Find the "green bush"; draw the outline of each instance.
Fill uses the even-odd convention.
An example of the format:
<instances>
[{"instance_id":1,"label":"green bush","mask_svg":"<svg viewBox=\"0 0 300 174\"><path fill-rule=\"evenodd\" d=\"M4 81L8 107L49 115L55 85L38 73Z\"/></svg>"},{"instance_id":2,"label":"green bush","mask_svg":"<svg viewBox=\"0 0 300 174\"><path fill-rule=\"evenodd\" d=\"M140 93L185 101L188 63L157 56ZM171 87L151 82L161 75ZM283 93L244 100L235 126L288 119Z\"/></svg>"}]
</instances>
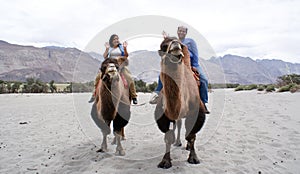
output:
<instances>
[{"instance_id":1,"label":"green bush","mask_svg":"<svg viewBox=\"0 0 300 174\"><path fill-rule=\"evenodd\" d=\"M283 86L277 90L279 91L277 92L283 92L290 91L290 89L289 85L285 85L287 86Z\"/></svg>"},{"instance_id":2,"label":"green bush","mask_svg":"<svg viewBox=\"0 0 300 174\"><path fill-rule=\"evenodd\" d=\"M257 85L256 84L252 84L247 86L243 89L246 90L250 90L257 89Z\"/></svg>"},{"instance_id":3,"label":"green bush","mask_svg":"<svg viewBox=\"0 0 300 174\"><path fill-rule=\"evenodd\" d=\"M234 89L236 90L234 91L240 91L245 89L245 86L241 85L240 85Z\"/></svg>"},{"instance_id":4,"label":"green bush","mask_svg":"<svg viewBox=\"0 0 300 174\"><path fill-rule=\"evenodd\" d=\"M299 92L300 90L300 85L294 85L296 86L292 86L290 89L291 94L292 93Z\"/></svg>"},{"instance_id":5,"label":"green bush","mask_svg":"<svg viewBox=\"0 0 300 174\"><path fill-rule=\"evenodd\" d=\"M264 91L265 90L265 86L261 85L259 86L258 86L257 90L260 91Z\"/></svg>"},{"instance_id":6,"label":"green bush","mask_svg":"<svg viewBox=\"0 0 300 174\"><path fill-rule=\"evenodd\" d=\"M275 86L273 85L268 85L266 88L267 93L268 92L272 92L275 91Z\"/></svg>"},{"instance_id":7,"label":"green bush","mask_svg":"<svg viewBox=\"0 0 300 174\"><path fill-rule=\"evenodd\" d=\"M286 92L291 90L291 88L295 88L297 85L294 83L284 86L281 86L283 87L279 88L278 92Z\"/></svg>"}]
</instances>

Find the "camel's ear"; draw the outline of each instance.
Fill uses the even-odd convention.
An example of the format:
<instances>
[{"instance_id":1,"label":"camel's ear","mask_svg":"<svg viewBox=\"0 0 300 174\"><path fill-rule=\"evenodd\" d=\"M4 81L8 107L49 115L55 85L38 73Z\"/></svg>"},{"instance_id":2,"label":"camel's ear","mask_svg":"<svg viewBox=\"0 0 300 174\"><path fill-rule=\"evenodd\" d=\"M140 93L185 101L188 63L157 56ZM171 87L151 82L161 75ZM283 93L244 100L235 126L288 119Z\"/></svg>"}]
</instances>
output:
<instances>
[{"instance_id":1,"label":"camel's ear","mask_svg":"<svg viewBox=\"0 0 300 174\"><path fill-rule=\"evenodd\" d=\"M170 35L164 31L162 33L164 39L168 37Z\"/></svg>"}]
</instances>

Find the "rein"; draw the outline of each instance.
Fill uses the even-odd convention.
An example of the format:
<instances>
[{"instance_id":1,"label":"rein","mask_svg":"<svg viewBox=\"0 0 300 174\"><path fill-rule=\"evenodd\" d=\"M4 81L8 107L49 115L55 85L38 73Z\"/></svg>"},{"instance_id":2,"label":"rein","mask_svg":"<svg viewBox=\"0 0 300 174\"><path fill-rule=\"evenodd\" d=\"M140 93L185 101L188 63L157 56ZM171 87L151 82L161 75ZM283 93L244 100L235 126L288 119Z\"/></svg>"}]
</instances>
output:
<instances>
[{"instance_id":1,"label":"rein","mask_svg":"<svg viewBox=\"0 0 300 174\"><path fill-rule=\"evenodd\" d=\"M105 77L107 74L106 72L101 79L102 82L105 87L110 93L112 96L112 97L117 98L117 96L110 90L112 89L109 89L105 81L104 82ZM120 99L120 103L122 103L127 105L129 104L125 102ZM121 76L119 71L116 72L120 75L118 76Z\"/></svg>"}]
</instances>

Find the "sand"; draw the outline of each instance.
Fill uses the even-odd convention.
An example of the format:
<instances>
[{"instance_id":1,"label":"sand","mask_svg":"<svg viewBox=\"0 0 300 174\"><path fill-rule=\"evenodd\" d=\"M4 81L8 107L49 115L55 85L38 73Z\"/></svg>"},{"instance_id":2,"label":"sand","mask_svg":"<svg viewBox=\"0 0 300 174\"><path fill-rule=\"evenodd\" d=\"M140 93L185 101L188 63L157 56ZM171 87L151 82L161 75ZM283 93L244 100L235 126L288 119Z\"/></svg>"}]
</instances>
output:
<instances>
[{"instance_id":1,"label":"sand","mask_svg":"<svg viewBox=\"0 0 300 174\"><path fill-rule=\"evenodd\" d=\"M161 169L156 166L161 160L165 150L163 135L156 126L153 114L155 106L148 104L141 106L131 106L132 115L130 122L125 129L126 139L122 143L126 151L126 155L121 157L114 154L116 146L109 144L107 153L96 153L102 140L102 134L90 118L90 110L92 105L87 102L91 94L86 93L78 94L0 94L0 173L37 173L41 174L48 173L123 173L203 173L263 173L300 173L300 118L299 113L300 93L267 93L255 91L247 91L235 92L231 89L223 90L219 89L209 94L209 107L211 114L207 116L206 124L198 134L195 147L201 163L197 165L192 165L187 162L188 151L184 150L185 142L182 138L183 147L172 147L171 154L173 167L169 169ZM151 95L140 93L138 99L140 103L147 102ZM113 137L112 133L107 140L111 142ZM184 128L181 134L184 138Z\"/></svg>"}]
</instances>

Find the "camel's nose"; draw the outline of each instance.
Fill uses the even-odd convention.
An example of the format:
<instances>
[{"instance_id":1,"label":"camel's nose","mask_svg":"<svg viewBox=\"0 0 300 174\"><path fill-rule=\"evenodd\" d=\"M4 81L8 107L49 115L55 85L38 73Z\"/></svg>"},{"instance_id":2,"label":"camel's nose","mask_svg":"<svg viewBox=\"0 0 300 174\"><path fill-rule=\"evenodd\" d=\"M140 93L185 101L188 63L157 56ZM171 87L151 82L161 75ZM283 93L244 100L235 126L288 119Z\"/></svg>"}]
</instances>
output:
<instances>
[{"instance_id":1,"label":"camel's nose","mask_svg":"<svg viewBox=\"0 0 300 174\"><path fill-rule=\"evenodd\" d=\"M180 44L177 42L176 42L172 44L170 49L170 53L173 55L177 56L181 55L183 57L184 56L182 52L182 48Z\"/></svg>"},{"instance_id":2,"label":"camel's nose","mask_svg":"<svg viewBox=\"0 0 300 174\"><path fill-rule=\"evenodd\" d=\"M181 46L178 42L174 42L174 44L173 42L170 48L170 51L173 51L182 50Z\"/></svg>"},{"instance_id":3,"label":"camel's nose","mask_svg":"<svg viewBox=\"0 0 300 174\"><path fill-rule=\"evenodd\" d=\"M107 72L116 72L117 70L116 66L114 65L116 64L110 63L109 63L107 68Z\"/></svg>"}]
</instances>

